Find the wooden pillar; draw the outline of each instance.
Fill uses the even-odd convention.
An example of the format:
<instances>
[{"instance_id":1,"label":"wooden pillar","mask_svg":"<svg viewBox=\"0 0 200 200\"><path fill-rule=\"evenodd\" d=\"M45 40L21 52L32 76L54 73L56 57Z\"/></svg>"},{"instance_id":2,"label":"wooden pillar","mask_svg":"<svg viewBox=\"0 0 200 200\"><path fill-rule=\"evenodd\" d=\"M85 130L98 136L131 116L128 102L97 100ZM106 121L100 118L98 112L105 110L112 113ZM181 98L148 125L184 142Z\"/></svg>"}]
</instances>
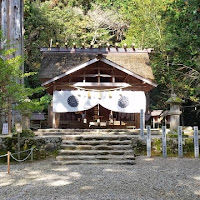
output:
<instances>
[{"instance_id":1,"label":"wooden pillar","mask_svg":"<svg viewBox=\"0 0 200 200\"><path fill-rule=\"evenodd\" d=\"M155 130L155 120L153 116L153 127Z\"/></svg>"},{"instance_id":2,"label":"wooden pillar","mask_svg":"<svg viewBox=\"0 0 200 200\"><path fill-rule=\"evenodd\" d=\"M136 128L140 128L140 113L135 113L135 124Z\"/></svg>"},{"instance_id":3,"label":"wooden pillar","mask_svg":"<svg viewBox=\"0 0 200 200\"><path fill-rule=\"evenodd\" d=\"M55 117L56 127L54 128L59 128L60 122L60 113L56 113Z\"/></svg>"},{"instance_id":4,"label":"wooden pillar","mask_svg":"<svg viewBox=\"0 0 200 200\"><path fill-rule=\"evenodd\" d=\"M52 106L51 103L48 107L48 124L49 128L53 128L53 113Z\"/></svg>"},{"instance_id":5,"label":"wooden pillar","mask_svg":"<svg viewBox=\"0 0 200 200\"><path fill-rule=\"evenodd\" d=\"M53 112L52 115L52 127L55 128L56 128L56 113Z\"/></svg>"},{"instance_id":6,"label":"wooden pillar","mask_svg":"<svg viewBox=\"0 0 200 200\"><path fill-rule=\"evenodd\" d=\"M53 128L59 128L60 120L60 113L57 113L53 112L53 121L52 119L53 123Z\"/></svg>"}]
</instances>

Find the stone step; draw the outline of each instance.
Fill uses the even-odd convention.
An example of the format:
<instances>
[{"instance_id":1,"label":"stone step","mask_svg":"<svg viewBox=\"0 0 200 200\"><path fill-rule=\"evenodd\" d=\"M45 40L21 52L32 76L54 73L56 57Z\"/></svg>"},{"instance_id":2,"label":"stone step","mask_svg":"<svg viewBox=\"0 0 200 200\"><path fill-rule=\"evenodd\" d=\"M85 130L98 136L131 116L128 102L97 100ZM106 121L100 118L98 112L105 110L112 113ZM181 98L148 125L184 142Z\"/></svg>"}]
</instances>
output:
<instances>
[{"instance_id":1,"label":"stone step","mask_svg":"<svg viewBox=\"0 0 200 200\"><path fill-rule=\"evenodd\" d=\"M121 156L117 155L119 156L111 155L95 155L89 156L81 155L78 155L74 156L57 156L56 159L58 161L80 160L111 160L109 159L114 160L127 160L125 159L131 160L135 160L135 156L133 155L123 155Z\"/></svg>"},{"instance_id":2,"label":"stone step","mask_svg":"<svg viewBox=\"0 0 200 200\"><path fill-rule=\"evenodd\" d=\"M112 164L127 165L133 165L136 163L132 160L116 160L112 159L114 160L81 160L65 161L54 161L53 164L56 165L73 165L88 164Z\"/></svg>"},{"instance_id":3,"label":"stone step","mask_svg":"<svg viewBox=\"0 0 200 200\"><path fill-rule=\"evenodd\" d=\"M46 133L42 132L34 132L36 136L59 136L61 137L67 135L140 135L137 133L131 132L127 132L126 131L122 132L98 132L100 133L94 132L44 132Z\"/></svg>"},{"instance_id":4,"label":"stone step","mask_svg":"<svg viewBox=\"0 0 200 200\"><path fill-rule=\"evenodd\" d=\"M34 132L36 136L51 136L55 135L59 136L68 135L81 135L79 134L86 135L105 135L103 134L112 135L138 135L140 134L140 130L138 129L38 129L38 130ZM161 131L157 129L151 129L151 134L154 135L161 135ZM146 128L145 130L144 129L146 135Z\"/></svg>"},{"instance_id":5,"label":"stone step","mask_svg":"<svg viewBox=\"0 0 200 200\"><path fill-rule=\"evenodd\" d=\"M39 129L36 131L35 132L47 133L58 132L56 133L60 132L60 133L64 132L68 133L66 132L94 132L98 133L103 132L109 133L110 132L129 132L138 131L138 129Z\"/></svg>"},{"instance_id":6,"label":"stone step","mask_svg":"<svg viewBox=\"0 0 200 200\"><path fill-rule=\"evenodd\" d=\"M98 141L92 140L88 140L87 143L87 145L106 145L104 144L109 145L127 145L131 144L131 140L96 140ZM64 145L82 145L86 144L86 141L72 140L63 140L62 143Z\"/></svg>"},{"instance_id":7,"label":"stone step","mask_svg":"<svg viewBox=\"0 0 200 200\"><path fill-rule=\"evenodd\" d=\"M128 140L133 138L136 136L130 135L116 135L118 136L114 135L66 135L61 138L64 140L79 140L79 141L83 140L81 141L85 140L83 141L92 140L117 140L121 141L124 140Z\"/></svg>"},{"instance_id":8,"label":"stone step","mask_svg":"<svg viewBox=\"0 0 200 200\"><path fill-rule=\"evenodd\" d=\"M133 151L131 150L59 150L59 155L133 155Z\"/></svg>"},{"instance_id":9,"label":"stone step","mask_svg":"<svg viewBox=\"0 0 200 200\"><path fill-rule=\"evenodd\" d=\"M90 145L86 144L82 145L74 145L70 144L72 145L61 145L61 149L68 150L131 150L132 148L133 147L129 144L130 145Z\"/></svg>"}]
</instances>

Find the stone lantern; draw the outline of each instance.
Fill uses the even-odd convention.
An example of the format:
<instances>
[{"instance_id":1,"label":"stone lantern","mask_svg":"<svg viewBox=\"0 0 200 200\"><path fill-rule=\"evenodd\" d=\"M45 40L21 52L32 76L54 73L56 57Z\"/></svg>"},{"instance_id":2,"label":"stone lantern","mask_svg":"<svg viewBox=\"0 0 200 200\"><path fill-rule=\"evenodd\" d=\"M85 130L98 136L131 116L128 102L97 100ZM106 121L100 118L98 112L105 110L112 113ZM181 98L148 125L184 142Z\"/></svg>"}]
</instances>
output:
<instances>
[{"instance_id":1,"label":"stone lantern","mask_svg":"<svg viewBox=\"0 0 200 200\"><path fill-rule=\"evenodd\" d=\"M167 101L168 104L170 104L170 110L168 111L168 115L170 115L170 132L172 133L177 132L178 127L180 124L180 116L182 112L180 109L181 104L184 102L181 98L177 97L177 95L175 94L171 94L171 96Z\"/></svg>"}]
</instances>

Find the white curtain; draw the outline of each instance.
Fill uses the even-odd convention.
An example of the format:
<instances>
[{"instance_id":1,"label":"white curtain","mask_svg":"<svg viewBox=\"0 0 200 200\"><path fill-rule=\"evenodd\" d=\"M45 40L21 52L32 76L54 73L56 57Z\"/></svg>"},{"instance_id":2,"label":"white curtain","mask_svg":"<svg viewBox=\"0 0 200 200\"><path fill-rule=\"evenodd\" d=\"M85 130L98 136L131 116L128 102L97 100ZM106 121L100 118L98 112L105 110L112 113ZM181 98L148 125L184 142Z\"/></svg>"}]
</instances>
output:
<instances>
[{"instance_id":1,"label":"white curtain","mask_svg":"<svg viewBox=\"0 0 200 200\"><path fill-rule=\"evenodd\" d=\"M99 104L105 108L116 112L131 113L140 113L140 109L146 110L146 97L143 91L118 91L120 90L112 91L105 91L101 92L93 91L83 91L76 90L72 91L54 91L53 96L53 112L63 113L68 112L73 112L82 111L90 109L98 104Z\"/></svg>"}]
</instances>

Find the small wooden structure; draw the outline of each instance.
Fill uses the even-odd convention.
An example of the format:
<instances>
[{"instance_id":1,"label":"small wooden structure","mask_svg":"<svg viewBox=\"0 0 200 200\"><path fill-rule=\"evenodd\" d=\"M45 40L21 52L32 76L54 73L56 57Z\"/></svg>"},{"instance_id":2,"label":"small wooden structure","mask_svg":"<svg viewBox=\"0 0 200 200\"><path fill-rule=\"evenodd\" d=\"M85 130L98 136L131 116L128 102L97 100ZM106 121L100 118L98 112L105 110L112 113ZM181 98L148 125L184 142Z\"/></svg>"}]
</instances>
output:
<instances>
[{"instance_id":1,"label":"small wooden structure","mask_svg":"<svg viewBox=\"0 0 200 200\"><path fill-rule=\"evenodd\" d=\"M30 116L30 120L31 124L30 122L30 128L32 129L36 129L41 128L41 122L45 120L45 113L32 113L31 118Z\"/></svg>"},{"instance_id":2,"label":"small wooden structure","mask_svg":"<svg viewBox=\"0 0 200 200\"><path fill-rule=\"evenodd\" d=\"M152 123L152 127L155 128L160 128L165 125L167 128L170 127L170 116L168 112L169 111L157 110L153 110L151 113Z\"/></svg>"},{"instance_id":3,"label":"small wooden structure","mask_svg":"<svg viewBox=\"0 0 200 200\"><path fill-rule=\"evenodd\" d=\"M129 48L81 48L64 48L58 47L56 48L40 48L43 55L41 69L39 75L42 84L52 96L55 91L69 91L73 90L100 91L109 91L113 90L130 91L141 91L145 92L147 101L147 108L149 99L148 92L152 89L157 86L154 82L154 77L149 62L149 55L151 49L142 50ZM96 106L88 110L80 111L82 112L54 113L52 110L52 105L49 105L49 111L48 115L49 121L49 127L60 128L79 128L99 126L102 127L120 127L133 126L139 129L140 121L139 113L127 113L113 112L99 105Z\"/></svg>"},{"instance_id":4,"label":"small wooden structure","mask_svg":"<svg viewBox=\"0 0 200 200\"><path fill-rule=\"evenodd\" d=\"M153 110L151 113L152 121L153 125L152 123L153 128L158 128L162 125L161 124L163 117L161 115L163 112L163 110Z\"/></svg>"}]
</instances>

